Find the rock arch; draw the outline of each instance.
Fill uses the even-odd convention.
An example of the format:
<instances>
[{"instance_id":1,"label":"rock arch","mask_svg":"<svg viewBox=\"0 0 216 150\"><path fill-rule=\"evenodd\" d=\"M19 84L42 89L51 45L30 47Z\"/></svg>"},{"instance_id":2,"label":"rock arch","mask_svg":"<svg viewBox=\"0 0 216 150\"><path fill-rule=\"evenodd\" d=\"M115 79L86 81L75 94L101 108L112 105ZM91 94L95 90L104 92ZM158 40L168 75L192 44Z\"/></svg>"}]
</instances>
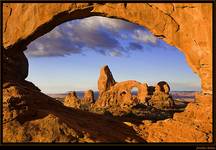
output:
<instances>
[{"instance_id":1,"label":"rock arch","mask_svg":"<svg viewBox=\"0 0 216 150\"><path fill-rule=\"evenodd\" d=\"M96 15L121 19L144 26L156 36L162 39L169 44L175 46L184 53L187 61L192 70L199 75L201 80L202 90L203 93L212 94L212 19L211 15L212 11L212 4L197 4L199 3L190 4L172 3L166 4L144 3L146 4L134 3L105 3L101 4L93 3L86 3L42 4L44 3L28 4L22 3L16 4L4 3L3 8L3 26L4 68L4 72L5 78L21 79L22 80L26 78L28 74L28 66L27 59L22 54L28 44L32 41L48 32L58 25L69 20L83 18ZM13 69L18 72L18 76L14 77ZM193 17L195 13L197 17Z\"/></svg>"},{"instance_id":2,"label":"rock arch","mask_svg":"<svg viewBox=\"0 0 216 150\"><path fill-rule=\"evenodd\" d=\"M138 99L142 100L142 99L148 95L148 85L145 83L143 83L143 84L137 81L133 80L127 80L129 81L125 81L117 83L113 86L112 90L121 92L119 94L123 93L122 92L122 90L126 92L125 94L129 97L126 99L130 99L130 98L133 94L131 92L132 89L135 88L138 90L136 95Z\"/></svg>"},{"instance_id":3,"label":"rock arch","mask_svg":"<svg viewBox=\"0 0 216 150\"><path fill-rule=\"evenodd\" d=\"M197 94L195 98L199 99L198 104L191 104L186 108L185 112L174 115L173 119L155 123L146 128L143 133L147 135L146 141L159 141L181 142L185 141L190 142L211 142L212 140L212 48L212 4L186 3L168 3L164 4L148 3L103 3L99 4L95 3L60 3L56 4L34 3L30 4L24 3L3 3L3 44L2 48L3 52L3 102L3 114L10 119L10 114L14 112L8 110L9 106L8 101L15 94L20 102L24 102L22 105L28 106L29 109L20 111L14 111L15 115L20 116L25 120L25 114L29 115L35 112L43 112L54 115L62 119L61 112L54 109L64 111L65 107L52 100L53 99L43 94L32 84L24 81L28 74L28 61L23 52L29 43L39 37L50 31L58 25L64 22L75 19L79 19L92 16L102 16L121 19L144 26L156 36L162 39L169 44L177 47L184 54L189 65L194 72L198 74L201 80L202 94ZM88 115L94 119L99 117L73 110L67 111L70 112L73 122L85 122L79 118ZM104 133L100 132L94 132L90 127L96 125L91 123L88 130L86 129L89 133L102 133L97 136L109 141L112 141L108 138L114 135L108 135L113 132L107 127L108 132ZM12 137L6 138L11 135L6 133L8 127L12 127L13 123L9 125L4 124L3 128L3 137L4 141L8 141ZM124 137L120 139L123 140L129 135L121 131L121 127L115 131ZM164 132L156 138L153 133L156 131ZM19 93L15 93L17 91L23 91L25 97L19 97ZM178 136L171 131L178 131L182 133ZM65 123L72 119L64 118ZM80 127L74 123L74 129ZM25 121L33 120L33 118L29 118ZM99 123L97 128L102 129ZM105 119L99 118L100 122ZM76 113L80 114L78 119ZM190 131L191 136L187 136ZM12 80L14 83L7 82ZM168 130L166 127L172 127ZM49 107L51 103L53 107ZM14 126L18 125L15 122ZM196 124L200 127L197 128ZM81 131L85 128L81 128Z\"/></svg>"}]
</instances>

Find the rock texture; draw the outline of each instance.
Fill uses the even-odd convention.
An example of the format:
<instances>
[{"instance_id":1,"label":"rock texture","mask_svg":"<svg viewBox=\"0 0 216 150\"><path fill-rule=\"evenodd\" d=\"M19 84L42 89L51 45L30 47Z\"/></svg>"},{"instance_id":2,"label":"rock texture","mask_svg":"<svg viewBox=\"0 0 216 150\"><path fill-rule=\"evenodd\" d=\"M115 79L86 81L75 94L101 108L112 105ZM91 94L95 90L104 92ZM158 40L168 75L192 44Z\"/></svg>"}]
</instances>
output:
<instances>
[{"instance_id":1,"label":"rock texture","mask_svg":"<svg viewBox=\"0 0 216 150\"><path fill-rule=\"evenodd\" d=\"M148 101L149 105L154 107L158 109L165 109L174 108L175 104L174 105L174 100L172 98L169 94L166 94L162 92L154 92L154 94L152 95L150 100Z\"/></svg>"},{"instance_id":2,"label":"rock texture","mask_svg":"<svg viewBox=\"0 0 216 150\"><path fill-rule=\"evenodd\" d=\"M78 98L75 91L68 93L69 94L65 97L64 101L64 104L65 106L74 108L83 110L88 111L90 110L94 102L94 92L92 90L88 90L84 92L84 95L82 99Z\"/></svg>"},{"instance_id":3,"label":"rock texture","mask_svg":"<svg viewBox=\"0 0 216 150\"><path fill-rule=\"evenodd\" d=\"M146 83L141 83L137 81L133 80L129 80L127 81L119 82L113 85L109 84L108 88L103 88L102 92L100 92L99 93L99 97L93 107L96 111L101 110L107 111L113 114L114 115L122 115L126 113L129 113L133 107L139 104L146 104L149 106L154 107L158 109L174 108L174 101L169 93L170 89L169 84L164 81L159 82L155 87L150 87L150 90ZM100 75L98 83L98 87L99 91L101 91L101 87L107 87L107 83L112 83L113 80L114 82L113 76L110 77L112 78L106 78L105 82L101 82L102 79L104 79L104 69L105 67L108 71L109 75L112 75L112 74L108 66L106 65L107 66L101 68ZM138 88L137 95L134 95L132 90L134 88Z\"/></svg>"},{"instance_id":4,"label":"rock texture","mask_svg":"<svg viewBox=\"0 0 216 150\"><path fill-rule=\"evenodd\" d=\"M113 85L115 85L116 82L115 81L110 70L109 71L109 67L106 65L100 70L100 74L98 82L98 90L99 94L101 94L105 91L109 90Z\"/></svg>"},{"instance_id":5,"label":"rock texture","mask_svg":"<svg viewBox=\"0 0 216 150\"><path fill-rule=\"evenodd\" d=\"M94 103L94 92L91 90L87 90L89 91L85 91L84 94L84 95L81 101L81 110L90 111Z\"/></svg>"},{"instance_id":6,"label":"rock texture","mask_svg":"<svg viewBox=\"0 0 216 150\"><path fill-rule=\"evenodd\" d=\"M5 86L3 88L3 142L19 141L18 142L40 141L42 134L46 134L44 142L59 141L76 141L77 137L85 137L83 141L110 142L127 142L140 141L131 128L127 128L127 125L105 119L98 115L76 110L64 106L53 99L43 94L33 85L24 81L28 74L28 61L23 52L29 43L48 32L58 25L69 20L78 19L96 15L122 19L138 24L145 27L155 35L171 45L176 46L179 50L183 52L190 67L201 78L202 92L196 96L196 103L189 104L185 112L175 115L173 119L166 121L162 121L141 127L134 127L141 136L149 142L158 141L184 142L182 141L203 142L212 142L212 33L212 4L190 3L168 3L164 4L150 3L99 3L76 3L54 4L36 3L32 4L20 3L3 3L3 59L3 82ZM57 133L52 137L43 132ZM16 127L20 129L18 133L13 132ZM31 127L33 127L32 132L34 136L30 134ZM43 129L49 127L48 131ZM85 131L85 134L79 134ZM58 128L61 132L57 131ZM181 130L176 133L180 128Z\"/></svg>"},{"instance_id":7,"label":"rock texture","mask_svg":"<svg viewBox=\"0 0 216 150\"><path fill-rule=\"evenodd\" d=\"M116 108L116 110L118 110L122 109L122 111L126 111L127 109L128 108L133 106L141 102L145 102L146 97L148 93L147 92L147 86L146 84L142 84L138 82L133 80L128 80L130 81L126 81L118 83L111 87L110 90L105 91L101 94L99 94L99 97L95 104L95 107L100 108L108 109L109 108ZM138 88L138 92L137 96L133 95L132 96L131 90L133 87L137 87Z\"/></svg>"},{"instance_id":8,"label":"rock texture","mask_svg":"<svg viewBox=\"0 0 216 150\"><path fill-rule=\"evenodd\" d=\"M62 103L57 101L54 99L49 97L37 90L37 88L30 84L11 82L4 85L3 94L3 142L70 142L74 143L79 142L137 142L145 142L142 138L138 137L133 129L128 127L122 123L108 118L104 116L95 114L88 112L82 111L68 107L65 107Z\"/></svg>"},{"instance_id":9,"label":"rock texture","mask_svg":"<svg viewBox=\"0 0 216 150\"><path fill-rule=\"evenodd\" d=\"M83 98L81 102L83 104L90 104L94 103L94 92L91 90L87 90L89 91L85 91L84 94Z\"/></svg>"},{"instance_id":10,"label":"rock texture","mask_svg":"<svg viewBox=\"0 0 216 150\"><path fill-rule=\"evenodd\" d=\"M77 96L75 91L69 93L68 94L65 98L64 101L64 105L70 107L78 109L80 108L80 103L81 103L78 97Z\"/></svg>"},{"instance_id":11,"label":"rock texture","mask_svg":"<svg viewBox=\"0 0 216 150\"><path fill-rule=\"evenodd\" d=\"M201 101L205 100L207 102L205 103L201 103L197 102L195 103L191 103L187 106L185 111L181 113L175 113L173 119L167 119L162 121L158 121L155 123L153 123L149 121L143 121L143 124L137 125L139 126L133 125L134 128L140 136L148 142L171 142L175 141L180 142L212 142L212 108L211 104L212 98L211 96L204 96L200 93L196 93L196 99L197 101Z\"/></svg>"},{"instance_id":12,"label":"rock texture","mask_svg":"<svg viewBox=\"0 0 216 150\"><path fill-rule=\"evenodd\" d=\"M151 91L151 96L148 97L150 97L148 101L148 105L152 106L158 109L174 108L175 104L173 99L171 95L169 94L170 88L168 84L164 81L160 81L155 87L150 87L149 91Z\"/></svg>"}]
</instances>

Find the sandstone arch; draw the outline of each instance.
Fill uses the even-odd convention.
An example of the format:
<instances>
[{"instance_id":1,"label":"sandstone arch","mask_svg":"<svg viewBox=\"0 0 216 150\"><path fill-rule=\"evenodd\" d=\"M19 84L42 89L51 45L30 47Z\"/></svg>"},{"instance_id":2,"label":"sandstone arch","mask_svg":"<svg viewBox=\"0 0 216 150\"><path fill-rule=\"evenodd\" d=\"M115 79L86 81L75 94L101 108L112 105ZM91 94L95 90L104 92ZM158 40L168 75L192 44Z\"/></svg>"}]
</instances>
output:
<instances>
[{"instance_id":1,"label":"sandstone arch","mask_svg":"<svg viewBox=\"0 0 216 150\"><path fill-rule=\"evenodd\" d=\"M118 18L122 19L144 26L155 35L161 38L169 44L175 46L184 53L188 63L194 72L198 74L201 80L202 92L210 94L212 93L212 28L212 18L211 16L212 4L181 4L177 3L163 4L148 3L144 4L128 3L125 4L121 3L92 4L94 3L81 3L49 4L16 4L4 3L3 8L3 33L4 59L4 69L5 78L12 76L9 78L25 79L28 73L27 61L25 57L15 57L20 55L22 52L30 42L48 32L58 25L66 21L81 18L97 15L102 16ZM13 77L14 72L10 70L16 70L17 67L22 69L17 70L19 76ZM195 13L197 17L193 17Z\"/></svg>"},{"instance_id":2,"label":"sandstone arch","mask_svg":"<svg viewBox=\"0 0 216 150\"><path fill-rule=\"evenodd\" d=\"M212 84L212 4L186 3L188 4L174 3L165 4L147 3L140 3L136 4L130 3L105 3L101 4L91 3L79 3L51 4L37 3L31 4L19 3L4 3L3 6L3 77L3 83L10 81L16 81L16 86L25 92L27 86L35 89L34 85L25 85L24 79L28 76L28 62L23 53L29 43L39 37L53 29L56 26L66 21L76 19L83 18L96 15L122 19L144 26L156 36L162 39L169 44L175 46L184 53L188 63L192 70L200 76L202 88L202 94L195 96L200 100L197 105L190 104L184 113L176 114L173 120L167 120L163 122L156 123L148 127L148 131L143 131L149 135L147 141L171 141L183 142L184 140L194 142L212 141L212 108L211 104ZM18 99L30 108L37 111L44 111L47 113L51 113L59 117L63 117L54 109L49 107L50 103L63 111L65 108L59 105L47 96L40 93L39 90L32 90L30 94L23 98L18 97ZM3 93L3 101L7 101L10 96L17 93L8 92L5 86ZM159 137L155 137L153 133L159 129L164 132ZM171 132L181 129L181 133L178 137ZM103 140L110 140L106 133L103 133ZM32 99L31 94L42 97L38 99ZM75 121L84 121L76 116L73 116ZM184 135L188 130L192 132L191 136ZM89 114L77 111L76 113L80 113L83 117ZM166 130L165 126L171 127L171 129ZM75 114L74 112L70 111L71 116ZM30 114L28 110L21 112L25 114L26 111ZM3 132L3 140L5 137L5 132ZM16 112L16 115L20 115L20 112ZM122 128L116 129L119 132ZM196 123L200 127L197 129ZM39 101L44 99L47 101ZM80 127L76 124L76 128ZM187 121L190 117L190 122ZM189 129L186 131L185 128ZM2 106L6 108L7 106Z\"/></svg>"},{"instance_id":3,"label":"sandstone arch","mask_svg":"<svg viewBox=\"0 0 216 150\"><path fill-rule=\"evenodd\" d=\"M112 88L113 91L119 91L119 94L121 94L123 89L124 92L125 90L125 95L128 97L125 99L129 100L128 99L130 100L133 95L131 92L132 88L135 88L133 87L137 88L137 92L136 97L140 100L144 101L146 96L148 95L148 87L146 83L143 84L137 81L133 80L130 80L121 82L115 84Z\"/></svg>"}]
</instances>

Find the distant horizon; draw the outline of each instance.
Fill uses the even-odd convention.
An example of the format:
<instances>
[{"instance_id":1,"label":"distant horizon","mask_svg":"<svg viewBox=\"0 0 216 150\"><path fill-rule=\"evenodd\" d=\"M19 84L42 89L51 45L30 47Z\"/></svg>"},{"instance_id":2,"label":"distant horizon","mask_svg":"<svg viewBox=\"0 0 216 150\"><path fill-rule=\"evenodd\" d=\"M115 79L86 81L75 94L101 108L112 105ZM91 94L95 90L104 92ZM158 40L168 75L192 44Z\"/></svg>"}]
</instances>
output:
<instances>
[{"instance_id":1,"label":"distant horizon","mask_svg":"<svg viewBox=\"0 0 216 150\"><path fill-rule=\"evenodd\" d=\"M44 93L49 95L50 94L66 94L70 92L74 92L72 91L67 91L69 92L61 93ZM199 91L169 91L172 92L201 92ZM84 91L73 91L76 92L86 92ZM93 92L97 92L99 91L94 91L93 89Z\"/></svg>"}]
</instances>

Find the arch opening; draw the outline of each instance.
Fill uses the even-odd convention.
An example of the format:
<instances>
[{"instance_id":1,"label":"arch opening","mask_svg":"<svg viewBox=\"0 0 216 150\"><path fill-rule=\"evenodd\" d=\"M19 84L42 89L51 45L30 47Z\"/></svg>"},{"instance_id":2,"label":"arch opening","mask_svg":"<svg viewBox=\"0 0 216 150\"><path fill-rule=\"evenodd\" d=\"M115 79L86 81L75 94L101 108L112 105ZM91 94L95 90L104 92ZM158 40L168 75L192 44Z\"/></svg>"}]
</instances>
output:
<instances>
[{"instance_id":1,"label":"arch opening","mask_svg":"<svg viewBox=\"0 0 216 150\"><path fill-rule=\"evenodd\" d=\"M131 95L133 96L137 96L139 91L137 87L132 87L131 90Z\"/></svg>"},{"instance_id":2,"label":"arch opening","mask_svg":"<svg viewBox=\"0 0 216 150\"><path fill-rule=\"evenodd\" d=\"M121 93L120 91L120 96L122 96L122 97L126 95L128 93L126 91L122 91Z\"/></svg>"},{"instance_id":3,"label":"arch opening","mask_svg":"<svg viewBox=\"0 0 216 150\"><path fill-rule=\"evenodd\" d=\"M79 85L89 81L83 76L89 73L88 69L86 68L81 69L81 66L89 65L94 66L92 70L98 72L102 64L109 64L114 67L114 74L117 74L117 80L122 81L130 79L136 79L140 81L147 80L147 84L154 85L160 80L164 80L169 82L175 98L179 98L176 91L182 91L187 86L189 87L184 91L188 91L189 98L194 98L194 93L191 94L189 91L196 91L200 90L198 80L190 70L185 62L184 56L174 47L170 46L150 33L148 30L141 26L125 21L117 19L112 19L105 17L95 16L82 19L74 20L66 22L58 26L50 32L32 42L25 53L29 59L30 65L30 74L27 79L38 85L44 82L42 89L42 91L49 94L62 93L73 90L78 91L84 91L90 88L97 92L96 82L97 82L96 74L90 73L92 80L89 87L83 87ZM41 72L46 72L55 78L55 80L43 78L41 83L33 78L33 67L31 70L31 64L36 65L37 60L41 61L37 68L39 70L40 66L44 66L44 70ZM53 91L49 90L48 87L50 83L54 83L57 79L59 82L51 88ZM182 68L184 71L183 78L171 78L174 76L178 77L178 73L182 73ZM69 76L73 73L68 68L74 68L78 75ZM65 82L59 85L63 74L65 74ZM139 75L138 70L142 70L137 66L146 66L142 69L148 72L142 71ZM180 61L173 66L175 59L180 59ZM174 82L178 80L185 80L184 82L176 83ZM190 78L194 80L193 83L188 83ZM51 68L52 73L48 73L48 68ZM88 63L89 62L97 61L100 63ZM166 71L167 68L175 68L180 67L177 69L169 69ZM121 74L126 74L126 77L121 77ZM44 77L37 72L38 76ZM181 63L185 65L180 68ZM152 74L156 79L151 78ZM120 65L115 66L116 62ZM122 67L122 64L124 69L118 69ZM88 72L80 71L82 70L86 70ZM164 65L164 67L160 67L160 65ZM72 84L77 86L72 87ZM84 95L81 93L77 95ZM77 66L76 63L81 65ZM47 64L47 70L45 67ZM71 72L67 74L67 71ZM75 78L72 76L78 76ZM107 61L102 61L103 59Z\"/></svg>"}]
</instances>

